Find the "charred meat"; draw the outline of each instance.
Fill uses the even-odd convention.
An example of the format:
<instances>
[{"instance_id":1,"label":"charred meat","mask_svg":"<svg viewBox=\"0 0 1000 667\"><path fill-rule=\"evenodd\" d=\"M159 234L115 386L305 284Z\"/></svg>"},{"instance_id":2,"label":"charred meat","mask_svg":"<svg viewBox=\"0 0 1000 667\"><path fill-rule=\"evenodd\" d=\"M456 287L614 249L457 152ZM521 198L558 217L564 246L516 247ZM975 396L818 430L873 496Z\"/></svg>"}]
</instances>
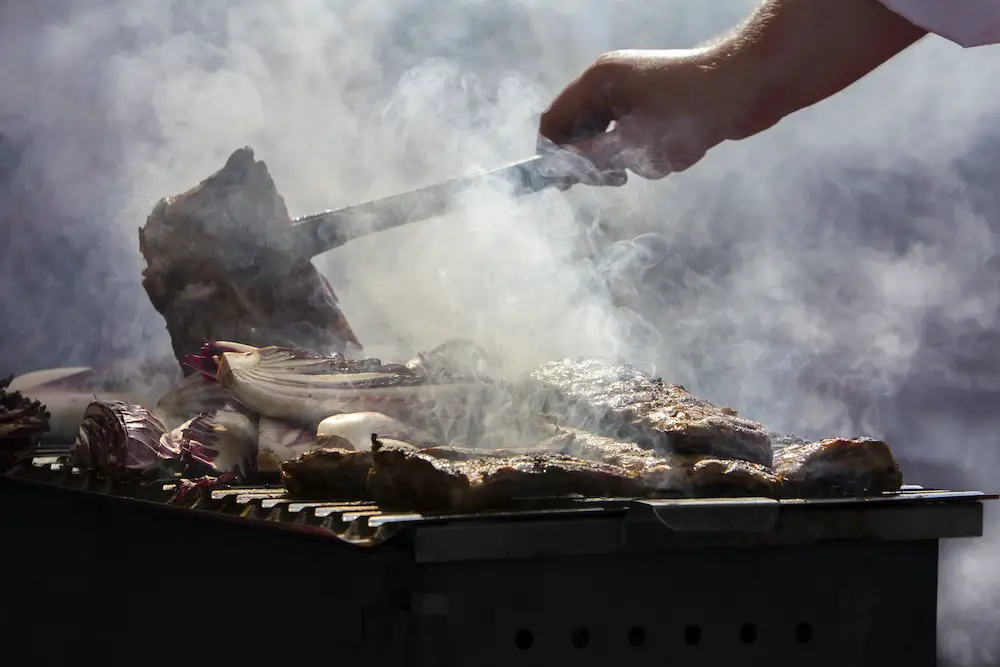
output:
<instances>
[{"instance_id":1,"label":"charred meat","mask_svg":"<svg viewBox=\"0 0 1000 667\"><path fill-rule=\"evenodd\" d=\"M599 433L655 450L658 454L693 453L749 461L767 466L772 464L772 447L766 431L759 423L740 417L733 409L716 406L694 395L677 385L671 385L629 366L618 366L599 360L566 360L543 364L532 372L526 399L557 423Z\"/></svg>"},{"instance_id":2,"label":"charred meat","mask_svg":"<svg viewBox=\"0 0 1000 667\"><path fill-rule=\"evenodd\" d=\"M610 437L600 435L586 431L564 427L556 428L557 433L542 443L543 447L556 450L561 453L634 471L641 471L662 460L652 450L643 448L632 442L623 442Z\"/></svg>"},{"instance_id":3,"label":"charred meat","mask_svg":"<svg viewBox=\"0 0 1000 667\"><path fill-rule=\"evenodd\" d=\"M281 475L283 483L291 495L304 499L334 499L357 500L370 498L367 489L367 481L373 460L372 451L358 451L351 448L350 442L331 435L328 442L342 447L330 446L312 450L281 464Z\"/></svg>"},{"instance_id":4,"label":"charred meat","mask_svg":"<svg viewBox=\"0 0 1000 667\"><path fill-rule=\"evenodd\" d=\"M888 445L884 442L868 438L851 439L841 438L833 438L802 444L790 444L777 451L775 459L775 468L782 481L783 493L786 497L806 497L868 495L899 490L903 481L901 472Z\"/></svg>"},{"instance_id":5,"label":"charred meat","mask_svg":"<svg viewBox=\"0 0 1000 667\"><path fill-rule=\"evenodd\" d=\"M586 496L619 497L634 497L643 494L642 483L636 476L616 467L583 460L560 454L544 453L510 456L489 456L468 460L448 460L411 447L385 445L374 448L373 463L368 480L369 492L380 506L425 511L471 511L508 507L518 498L556 497L578 494Z\"/></svg>"},{"instance_id":6,"label":"charred meat","mask_svg":"<svg viewBox=\"0 0 1000 667\"><path fill-rule=\"evenodd\" d=\"M236 340L255 345L282 345L342 353L349 346L361 347L339 306L335 292L308 259L293 256L277 240L292 222L264 162L256 160L250 147L234 151L223 168L187 192L159 200L139 233L139 248L147 264L141 281L154 308L164 316L178 363L208 340Z\"/></svg>"},{"instance_id":7,"label":"charred meat","mask_svg":"<svg viewBox=\"0 0 1000 667\"><path fill-rule=\"evenodd\" d=\"M341 440L339 447L316 449L284 463L282 479L293 494L300 497L373 498L382 506L430 511L469 511L509 507L516 499L547 498L570 495L597 497L639 497L643 496L698 497L779 496L780 484L777 475L763 466L745 461L690 454L675 454L660 458L633 445L583 433L579 444L567 439L557 443L552 440L534 447L514 450L492 450L446 446L419 448L401 441L375 439L375 453L350 451L350 443ZM367 475L367 494L360 495ZM553 446L562 446L565 451L554 451Z\"/></svg>"},{"instance_id":8,"label":"charred meat","mask_svg":"<svg viewBox=\"0 0 1000 667\"><path fill-rule=\"evenodd\" d=\"M704 498L719 497L758 497L779 498L782 492L780 479L773 471L764 466L743 460L729 459L693 454L674 454L652 463L639 473L650 495Z\"/></svg>"},{"instance_id":9,"label":"charred meat","mask_svg":"<svg viewBox=\"0 0 1000 667\"><path fill-rule=\"evenodd\" d=\"M574 429L560 428L560 434L547 441L546 446L555 447L562 453L623 468L639 475L649 495L689 497L721 497L760 496L776 498L780 495L780 481L776 474L766 466L743 460L722 458L698 454L668 454L661 457L632 443L621 442L608 437Z\"/></svg>"}]
</instances>

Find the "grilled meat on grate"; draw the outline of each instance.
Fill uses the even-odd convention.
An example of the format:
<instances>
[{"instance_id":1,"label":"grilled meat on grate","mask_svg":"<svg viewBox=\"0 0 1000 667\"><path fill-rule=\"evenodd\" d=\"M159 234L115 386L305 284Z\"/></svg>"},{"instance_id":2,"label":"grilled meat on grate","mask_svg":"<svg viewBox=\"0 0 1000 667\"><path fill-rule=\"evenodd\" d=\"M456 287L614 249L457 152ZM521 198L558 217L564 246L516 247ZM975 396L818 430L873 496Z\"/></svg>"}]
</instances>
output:
<instances>
[{"instance_id":1,"label":"grilled meat on grate","mask_svg":"<svg viewBox=\"0 0 1000 667\"><path fill-rule=\"evenodd\" d=\"M558 423L608 435L655 450L658 454L677 453L697 453L720 457L745 460L768 466L772 464L772 448L767 432L759 423L742 418L732 409L713 405L676 385L671 385L629 366L615 365L599 360L574 360L566 359L541 365L531 373L526 400Z\"/></svg>"},{"instance_id":2,"label":"grilled meat on grate","mask_svg":"<svg viewBox=\"0 0 1000 667\"><path fill-rule=\"evenodd\" d=\"M635 475L617 467L578 459L564 454L542 453L507 456L489 456L468 460L450 460L436 457L412 447L393 445L374 446L373 464L368 479L368 489L375 501L381 506L389 508L405 508L424 511L473 511L503 507L515 498L536 497L557 497L577 494L592 497L634 497L642 494L642 484Z\"/></svg>"},{"instance_id":3,"label":"grilled meat on grate","mask_svg":"<svg viewBox=\"0 0 1000 667\"><path fill-rule=\"evenodd\" d=\"M792 497L847 495L862 495L899 490L902 484L902 474L887 443L869 438L850 439L832 438L813 442L788 445L778 450L775 457L775 468L781 478L785 494Z\"/></svg>"},{"instance_id":4,"label":"grilled meat on grate","mask_svg":"<svg viewBox=\"0 0 1000 667\"><path fill-rule=\"evenodd\" d=\"M641 470L639 474L650 495L705 498L718 497L760 497L779 498L783 494L780 478L769 468L748 461L715 457L697 454L672 454L651 463Z\"/></svg>"},{"instance_id":5,"label":"grilled meat on grate","mask_svg":"<svg viewBox=\"0 0 1000 667\"><path fill-rule=\"evenodd\" d=\"M337 436L328 436L328 446L313 450L284 462L281 467L282 480L289 493L302 499L336 499L355 500L370 499L370 494L367 489L367 480L373 460L373 452L354 450L350 442ZM331 446L339 442L341 447Z\"/></svg>"},{"instance_id":6,"label":"grilled meat on grate","mask_svg":"<svg viewBox=\"0 0 1000 667\"><path fill-rule=\"evenodd\" d=\"M688 453L677 453L660 456L633 443L620 442L612 438L575 429L561 428L559 434L548 441L546 445L557 447L562 453L621 467L639 474L649 494L690 497L712 497L755 496L776 497L780 496L780 480L770 468L749 461Z\"/></svg>"},{"instance_id":7,"label":"grilled meat on grate","mask_svg":"<svg viewBox=\"0 0 1000 667\"><path fill-rule=\"evenodd\" d=\"M578 494L596 497L777 497L844 493L844 486L822 477L799 484L794 481L784 488L782 478L768 467L748 461L688 453L659 456L635 445L576 430L560 429L558 434L531 448L494 450L449 446L419 448L396 440L377 440L376 453L346 451L351 445L345 440L341 448L315 450L284 463L282 478L293 495L311 498L323 497L369 499L401 508L460 511L503 507L518 498L549 497ZM846 477L864 478L866 471L858 467Z\"/></svg>"}]
</instances>

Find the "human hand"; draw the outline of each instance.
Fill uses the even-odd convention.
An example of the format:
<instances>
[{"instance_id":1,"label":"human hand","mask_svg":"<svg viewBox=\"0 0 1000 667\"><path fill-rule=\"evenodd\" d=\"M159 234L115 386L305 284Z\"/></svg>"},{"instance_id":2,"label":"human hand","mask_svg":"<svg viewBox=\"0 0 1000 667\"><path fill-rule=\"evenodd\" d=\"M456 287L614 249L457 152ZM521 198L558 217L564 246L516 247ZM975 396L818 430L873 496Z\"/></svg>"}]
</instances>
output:
<instances>
[{"instance_id":1,"label":"human hand","mask_svg":"<svg viewBox=\"0 0 1000 667\"><path fill-rule=\"evenodd\" d=\"M542 116L539 129L541 148L556 145L586 158L594 167L579 175L581 182L598 185L620 185L626 182L626 169L648 179L658 179L689 168L700 160L708 150L722 141L740 134L736 125L740 110L738 102L747 85L731 79L706 50L674 50L670 51L620 51L604 54L559 94ZM581 130L591 136L580 140Z\"/></svg>"}]
</instances>

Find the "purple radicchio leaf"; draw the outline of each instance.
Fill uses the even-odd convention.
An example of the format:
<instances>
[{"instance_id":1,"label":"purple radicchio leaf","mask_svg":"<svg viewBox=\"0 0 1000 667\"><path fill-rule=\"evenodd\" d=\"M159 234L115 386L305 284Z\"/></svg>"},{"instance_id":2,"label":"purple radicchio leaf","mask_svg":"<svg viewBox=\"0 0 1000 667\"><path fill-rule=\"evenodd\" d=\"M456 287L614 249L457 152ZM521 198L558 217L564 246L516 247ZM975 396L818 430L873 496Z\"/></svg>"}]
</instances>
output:
<instances>
[{"instance_id":1,"label":"purple radicchio leaf","mask_svg":"<svg viewBox=\"0 0 1000 667\"><path fill-rule=\"evenodd\" d=\"M86 469L93 469L113 477L120 477L135 474L144 474L162 470L165 464L172 456L160 447L160 441L165 429L159 418L141 406L118 401L94 401L86 408L71 457L74 464Z\"/></svg>"}]
</instances>

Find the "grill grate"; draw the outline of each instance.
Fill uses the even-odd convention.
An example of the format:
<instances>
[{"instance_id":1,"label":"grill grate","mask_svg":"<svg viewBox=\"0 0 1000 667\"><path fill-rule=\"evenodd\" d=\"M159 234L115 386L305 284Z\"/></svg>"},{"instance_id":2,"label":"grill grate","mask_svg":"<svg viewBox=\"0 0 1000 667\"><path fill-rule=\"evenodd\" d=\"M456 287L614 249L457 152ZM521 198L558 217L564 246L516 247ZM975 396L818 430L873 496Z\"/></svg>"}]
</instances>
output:
<instances>
[{"instance_id":1,"label":"grill grate","mask_svg":"<svg viewBox=\"0 0 1000 667\"><path fill-rule=\"evenodd\" d=\"M384 544L400 532L419 531L418 559L441 560L550 555L581 549L597 553L621 550L627 541L650 548L686 545L773 545L852 539L918 540L982 535L982 501L999 497L982 493L905 487L901 492L862 498L774 499L762 498L710 499L634 499L574 498L520 499L503 510L465 514L392 511L365 500L305 500L289 496L282 486L222 486L185 479L116 481L66 464L58 457L38 456L12 469L7 475L14 479L162 505L175 509L205 511L218 518L246 520L260 526L302 531L366 547Z\"/></svg>"}]
</instances>

